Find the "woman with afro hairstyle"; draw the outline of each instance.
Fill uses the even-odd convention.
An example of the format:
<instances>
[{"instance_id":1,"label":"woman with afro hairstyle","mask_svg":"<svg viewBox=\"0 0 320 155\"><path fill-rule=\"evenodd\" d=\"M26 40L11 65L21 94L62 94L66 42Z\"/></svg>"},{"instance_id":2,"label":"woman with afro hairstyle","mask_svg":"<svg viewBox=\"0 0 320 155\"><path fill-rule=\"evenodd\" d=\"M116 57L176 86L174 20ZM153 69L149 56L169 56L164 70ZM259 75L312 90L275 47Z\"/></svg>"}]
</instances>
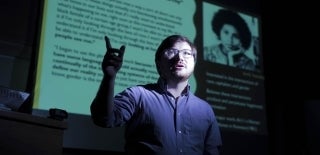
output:
<instances>
[{"instance_id":1,"label":"woman with afro hairstyle","mask_svg":"<svg viewBox=\"0 0 320 155\"><path fill-rule=\"evenodd\" d=\"M252 39L252 36L248 26L244 19L237 13L233 11L225 9L221 9L215 13L211 22L211 26L213 31L216 35L219 43L209 47L204 47L204 60L208 61L222 64L236 67L249 70L255 70L255 65L252 59L249 58L245 53L250 47Z\"/></svg>"}]
</instances>

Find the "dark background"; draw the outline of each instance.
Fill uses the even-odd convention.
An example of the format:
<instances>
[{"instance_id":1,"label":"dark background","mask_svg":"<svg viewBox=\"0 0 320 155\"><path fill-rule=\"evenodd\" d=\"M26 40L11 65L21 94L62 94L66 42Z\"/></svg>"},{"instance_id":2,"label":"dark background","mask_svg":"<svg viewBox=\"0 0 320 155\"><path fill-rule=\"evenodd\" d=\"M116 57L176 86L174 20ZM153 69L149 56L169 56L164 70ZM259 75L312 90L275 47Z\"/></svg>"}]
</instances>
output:
<instances>
[{"instance_id":1,"label":"dark background","mask_svg":"<svg viewBox=\"0 0 320 155\"><path fill-rule=\"evenodd\" d=\"M234 8L255 13L261 16L262 28L262 47L264 63L266 94L266 102L268 125L268 154L273 155L282 155L286 154L295 155L316 155L320 154L318 148L320 145L320 100L319 89L320 87L319 76L318 44L319 28L317 24L317 5L306 2L282 2L282 4L273 0L216 0L212 2L217 2ZM29 76L32 77L34 66L34 57L37 40L36 40L41 0L2 0L0 3L0 16L2 20L0 28L0 67L1 71L0 76L0 84L17 89L24 90L28 90L30 83ZM93 152L89 150L65 149L65 154L88 154ZM7 62L12 64L10 68L6 67ZM247 147L247 149L260 149ZM233 134L229 134L231 139ZM104 154L104 152L94 152Z\"/></svg>"}]
</instances>

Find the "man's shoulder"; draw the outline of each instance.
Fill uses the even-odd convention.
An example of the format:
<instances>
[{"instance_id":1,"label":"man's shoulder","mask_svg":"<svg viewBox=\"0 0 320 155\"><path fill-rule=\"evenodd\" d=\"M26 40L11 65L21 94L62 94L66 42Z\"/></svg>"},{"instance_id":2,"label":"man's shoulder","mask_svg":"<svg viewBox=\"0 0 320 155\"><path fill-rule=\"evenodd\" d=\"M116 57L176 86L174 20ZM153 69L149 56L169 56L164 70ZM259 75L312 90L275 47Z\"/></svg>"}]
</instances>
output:
<instances>
[{"instance_id":1,"label":"man's shoulder","mask_svg":"<svg viewBox=\"0 0 320 155\"><path fill-rule=\"evenodd\" d=\"M149 83L147 84L142 84L129 87L128 90L135 91L146 91L159 90L159 85L156 83Z\"/></svg>"},{"instance_id":2,"label":"man's shoulder","mask_svg":"<svg viewBox=\"0 0 320 155\"><path fill-rule=\"evenodd\" d=\"M192 93L190 93L189 96L190 98L188 99L190 99L197 102L198 103L205 105L209 105L209 103L205 100L199 97Z\"/></svg>"}]
</instances>

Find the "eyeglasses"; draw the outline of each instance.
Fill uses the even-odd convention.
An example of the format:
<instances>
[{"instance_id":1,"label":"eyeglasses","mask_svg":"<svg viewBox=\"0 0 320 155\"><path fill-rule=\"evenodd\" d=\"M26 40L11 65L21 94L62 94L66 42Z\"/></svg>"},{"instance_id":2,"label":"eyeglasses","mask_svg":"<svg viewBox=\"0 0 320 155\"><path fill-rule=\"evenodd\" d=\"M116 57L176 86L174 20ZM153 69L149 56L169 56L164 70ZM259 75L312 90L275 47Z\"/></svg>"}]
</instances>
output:
<instances>
[{"instance_id":1,"label":"eyeglasses","mask_svg":"<svg viewBox=\"0 0 320 155\"><path fill-rule=\"evenodd\" d=\"M181 50L170 48L172 49L167 49L164 53L167 57L171 59L172 58L176 56L177 54L181 53L183 58L191 58L194 54L191 50L187 49L183 49Z\"/></svg>"}]
</instances>

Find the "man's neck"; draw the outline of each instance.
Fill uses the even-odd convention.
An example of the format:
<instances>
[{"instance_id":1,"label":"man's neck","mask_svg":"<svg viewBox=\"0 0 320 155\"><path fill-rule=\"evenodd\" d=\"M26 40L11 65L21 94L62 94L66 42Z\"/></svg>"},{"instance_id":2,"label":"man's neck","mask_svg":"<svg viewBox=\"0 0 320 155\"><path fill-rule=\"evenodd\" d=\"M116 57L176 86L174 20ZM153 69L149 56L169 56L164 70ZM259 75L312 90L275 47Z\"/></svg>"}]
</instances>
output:
<instances>
[{"instance_id":1,"label":"man's neck","mask_svg":"<svg viewBox=\"0 0 320 155\"><path fill-rule=\"evenodd\" d=\"M171 93L175 98L179 97L185 89L188 84L188 83L187 79L186 81L177 82L171 81L167 81L167 91Z\"/></svg>"}]
</instances>

